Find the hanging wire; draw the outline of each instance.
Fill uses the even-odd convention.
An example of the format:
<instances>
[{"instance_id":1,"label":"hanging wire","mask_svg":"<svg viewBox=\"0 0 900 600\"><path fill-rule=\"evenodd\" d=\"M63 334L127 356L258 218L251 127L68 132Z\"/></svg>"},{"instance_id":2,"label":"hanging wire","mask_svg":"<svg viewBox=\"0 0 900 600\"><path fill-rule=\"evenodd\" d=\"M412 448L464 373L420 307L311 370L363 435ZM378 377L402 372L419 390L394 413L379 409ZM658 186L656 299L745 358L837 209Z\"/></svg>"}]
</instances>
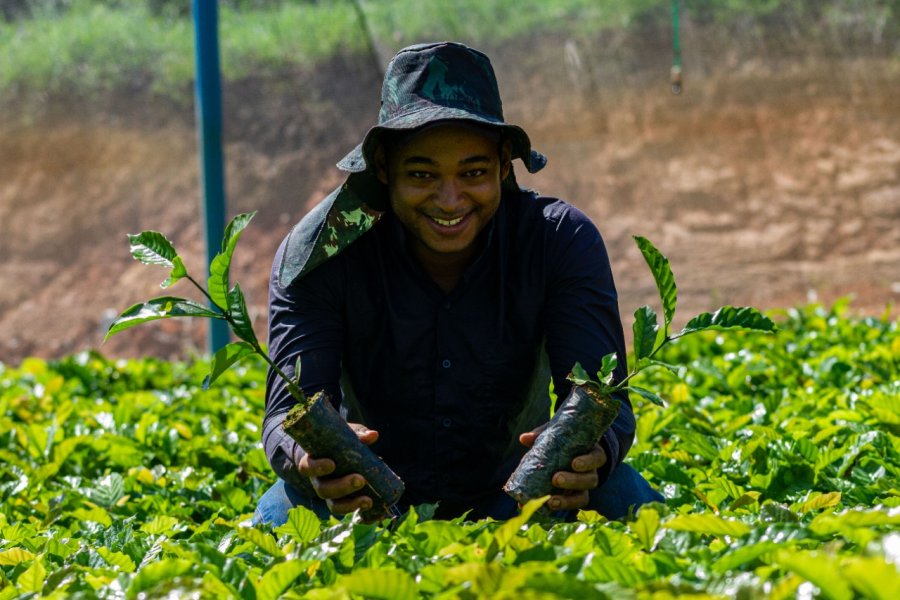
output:
<instances>
[{"instance_id":1,"label":"hanging wire","mask_svg":"<svg viewBox=\"0 0 900 600\"><path fill-rule=\"evenodd\" d=\"M670 76L671 90L673 94L678 95L682 92L682 62L680 38L680 27L679 0L672 0L672 17L673 39L673 63L670 72Z\"/></svg>"}]
</instances>

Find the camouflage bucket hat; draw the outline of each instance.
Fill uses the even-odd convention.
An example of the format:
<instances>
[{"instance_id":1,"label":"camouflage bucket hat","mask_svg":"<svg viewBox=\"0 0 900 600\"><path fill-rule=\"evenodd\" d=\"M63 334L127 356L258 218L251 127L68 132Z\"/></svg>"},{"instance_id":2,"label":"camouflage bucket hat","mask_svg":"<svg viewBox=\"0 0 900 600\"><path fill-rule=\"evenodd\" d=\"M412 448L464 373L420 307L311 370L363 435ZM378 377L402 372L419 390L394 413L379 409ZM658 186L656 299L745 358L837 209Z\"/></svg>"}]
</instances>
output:
<instances>
[{"instance_id":1,"label":"camouflage bucket hat","mask_svg":"<svg viewBox=\"0 0 900 600\"><path fill-rule=\"evenodd\" d=\"M288 237L278 273L278 283L284 288L348 246L373 226L388 209L384 186L375 178L371 159L378 145L379 137L386 131L409 131L440 121L459 120L496 129L511 142L513 159L521 159L529 172L535 173L545 166L547 157L532 149L529 137L520 127L505 122L496 78L489 59L485 54L458 43L442 42L410 46L398 52L389 64L384 78L378 124L368 131L363 141L336 165L350 174L346 181L323 200L294 227ZM512 171L505 184L516 185Z\"/></svg>"}]
</instances>

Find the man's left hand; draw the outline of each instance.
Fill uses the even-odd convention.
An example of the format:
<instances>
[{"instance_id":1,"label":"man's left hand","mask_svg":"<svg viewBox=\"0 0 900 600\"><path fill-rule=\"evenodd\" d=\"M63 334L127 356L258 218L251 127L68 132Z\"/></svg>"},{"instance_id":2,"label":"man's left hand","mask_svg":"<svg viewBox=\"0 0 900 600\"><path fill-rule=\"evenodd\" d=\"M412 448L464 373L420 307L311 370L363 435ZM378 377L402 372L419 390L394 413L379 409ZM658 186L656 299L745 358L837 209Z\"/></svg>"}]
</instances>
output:
<instances>
[{"instance_id":1,"label":"man's left hand","mask_svg":"<svg viewBox=\"0 0 900 600\"><path fill-rule=\"evenodd\" d=\"M589 491L597 487L599 480L597 470L607 462L607 456L600 444L596 444L591 451L583 455L576 456L571 463L572 471L559 471L554 474L552 480L554 487L559 488L563 492L551 496L546 505L550 510L574 510L582 508L588 504L589 496ZM523 433L519 437L519 441L525 446L530 448L546 425L543 425L530 432Z\"/></svg>"}]
</instances>

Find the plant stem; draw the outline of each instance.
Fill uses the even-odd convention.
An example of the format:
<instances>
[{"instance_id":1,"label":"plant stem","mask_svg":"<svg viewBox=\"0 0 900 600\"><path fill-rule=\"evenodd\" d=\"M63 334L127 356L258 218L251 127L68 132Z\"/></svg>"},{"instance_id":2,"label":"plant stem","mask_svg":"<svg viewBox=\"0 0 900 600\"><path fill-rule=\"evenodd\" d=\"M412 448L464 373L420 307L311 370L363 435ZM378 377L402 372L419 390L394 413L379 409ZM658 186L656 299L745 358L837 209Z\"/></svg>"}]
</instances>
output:
<instances>
[{"instance_id":1,"label":"plant stem","mask_svg":"<svg viewBox=\"0 0 900 600\"><path fill-rule=\"evenodd\" d=\"M184 277L188 280L206 297L211 304L227 317L227 310L222 307L214 301L205 288L202 286L188 274Z\"/></svg>"}]
</instances>

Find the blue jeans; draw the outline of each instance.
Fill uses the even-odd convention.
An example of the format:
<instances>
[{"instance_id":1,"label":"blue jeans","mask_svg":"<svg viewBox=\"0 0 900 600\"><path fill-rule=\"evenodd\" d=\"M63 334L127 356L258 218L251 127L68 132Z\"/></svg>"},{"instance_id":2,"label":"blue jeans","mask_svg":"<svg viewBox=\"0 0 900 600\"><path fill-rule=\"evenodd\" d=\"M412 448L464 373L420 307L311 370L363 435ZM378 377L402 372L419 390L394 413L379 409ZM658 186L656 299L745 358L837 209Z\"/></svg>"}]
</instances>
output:
<instances>
[{"instance_id":1,"label":"blue jeans","mask_svg":"<svg viewBox=\"0 0 900 600\"><path fill-rule=\"evenodd\" d=\"M588 505L584 508L596 511L611 520L623 518L642 505L652 502L664 502L664 497L657 491L636 471L628 465L623 463L618 466L604 484L590 492ZM268 524L278 526L286 522L288 511L295 506L302 505L316 513L322 519L327 519L330 513L324 500L315 496L310 497L280 479L260 498L253 519L253 524ZM516 516L518 509L516 502L503 492L498 491L497 498L485 510L486 515L500 521ZM574 519L575 511L561 515L568 520Z\"/></svg>"}]
</instances>

